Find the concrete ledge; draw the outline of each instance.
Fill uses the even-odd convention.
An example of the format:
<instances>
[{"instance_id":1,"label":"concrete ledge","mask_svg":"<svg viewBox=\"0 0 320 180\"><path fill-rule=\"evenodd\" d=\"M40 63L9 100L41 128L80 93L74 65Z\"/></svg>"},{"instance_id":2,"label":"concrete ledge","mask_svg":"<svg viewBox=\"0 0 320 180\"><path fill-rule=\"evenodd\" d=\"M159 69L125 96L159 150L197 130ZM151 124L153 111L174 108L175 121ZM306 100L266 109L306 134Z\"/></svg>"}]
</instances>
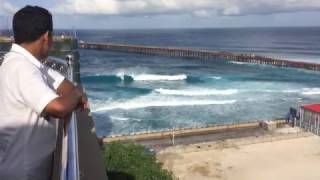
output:
<instances>
[{"instance_id":1,"label":"concrete ledge","mask_svg":"<svg viewBox=\"0 0 320 180\"><path fill-rule=\"evenodd\" d=\"M145 133L128 135L124 135L105 137L103 140L104 143L108 143L116 141L126 142L129 141L139 141L156 139L171 138L172 136L179 137L183 137L187 136L198 135L214 133L221 132L229 130L242 129L257 128L261 126L261 122L255 121L257 122L251 122L235 124L219 125L210 126L201 128L197 128L177 129L164 131L156 132ZM274 120L273 122L277 124L277 126L282 125L280 124L284 124L287 122L284 120Z\"/></svg>"}]
</instances>

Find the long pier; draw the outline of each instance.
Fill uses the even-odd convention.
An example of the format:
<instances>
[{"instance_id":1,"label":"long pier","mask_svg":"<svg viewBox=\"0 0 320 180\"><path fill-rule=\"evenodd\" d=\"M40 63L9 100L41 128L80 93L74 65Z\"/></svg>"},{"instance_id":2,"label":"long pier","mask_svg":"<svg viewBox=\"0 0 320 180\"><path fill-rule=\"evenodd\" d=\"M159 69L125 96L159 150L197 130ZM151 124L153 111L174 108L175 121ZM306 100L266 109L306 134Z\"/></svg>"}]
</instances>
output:
<instances>
[{"instance_id":1,"label":"long pier","mask_svg":"<svg viewBox=\"0 0 320 180\"><path fill-rule=\"evenodd\" d=\"M153 46L132 45L118 44L112 44L90 43L81 41L79 44L79 48L85 49L106 50L118 51L122 52L135 53L155 55L164 55L176 57L196 58L203 59L212 59L224 61L224 60L228 60L232 61L249 63L271 65L281 67L288 67L305 69L310 70L320 71L320 64L315 63L303 62L299 62L279 59L251 54L240 54L222 51L223 52L204 50L194 49L180 48L176 48Z\"/></svg>"}]
</instances>

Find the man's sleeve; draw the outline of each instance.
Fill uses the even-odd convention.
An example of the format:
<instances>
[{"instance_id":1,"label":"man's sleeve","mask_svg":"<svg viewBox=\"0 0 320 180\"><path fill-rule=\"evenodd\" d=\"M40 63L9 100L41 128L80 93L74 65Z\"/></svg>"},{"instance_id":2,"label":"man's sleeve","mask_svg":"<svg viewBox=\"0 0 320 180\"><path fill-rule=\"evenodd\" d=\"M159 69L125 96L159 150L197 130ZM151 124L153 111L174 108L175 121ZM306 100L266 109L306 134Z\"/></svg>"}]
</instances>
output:
<instances>
[{"instance_id":1,"label":"man's sleeve","mask_svg":"<svg viewBox=\"0 0 320 180\"><path fill-rule=\"evenodd\" d=\"M44 69L44 73L47 78L47 80L51 88L52 87L56 92L58 88L65 78L65 77L58 72L49 67L45 66Z\"/></svg>"},{"instance_id":2,"label":"man's sleeve","mask_svg":"<svg viewBox=\"0 0 320 180\"><path fill-rule=\"evenodd\" d=\"M40 70L35 67L32 66L26 67L21 66L16 69L17 75L17 77L18 89L22 99L23 103L31 108L39 114L41 114L44 109L48 104L49 102L58 97L58 95L47 85L42 76L42 74Z\"/></svg>"}]
</instances>

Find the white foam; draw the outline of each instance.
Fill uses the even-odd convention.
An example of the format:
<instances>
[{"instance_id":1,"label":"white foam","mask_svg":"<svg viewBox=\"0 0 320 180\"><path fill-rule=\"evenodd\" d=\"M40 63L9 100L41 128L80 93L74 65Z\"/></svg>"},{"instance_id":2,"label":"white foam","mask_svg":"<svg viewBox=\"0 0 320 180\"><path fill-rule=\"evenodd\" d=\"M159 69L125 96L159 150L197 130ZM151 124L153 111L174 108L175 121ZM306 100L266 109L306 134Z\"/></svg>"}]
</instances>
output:
<instances>
[{"instance_id":1,"label":"white foam","mask_svg":"<svg viewBox=\"0 0 320 180\"><path fill-rule=\"evenodd\" d=\"M115 75L118 77L122 80L124 80L124 77L125 73L123 72L119 72Z\"/></svg>"},{"instance_id":2,"label":"white foam","mask_svg":"<svg viewBox=\"0 0 320 180\"><path fill-rule=\"evenodd\" d=\"M245 65L249 65L252 63L245 62L231 61L228 62L232 64Z\"/></svg>"},{"instance_id":3,"label":"white foam","mask_svg":"<svg viewBox=\"0 0 320 180\"><path fill-rule=\"evenodd\" d=\"M121 121L127 121L131 120L140 122L141 120L142 119L132 118L122 117L114 116L110 116L111 119Z\"/></svg>"},{"instance_id":4,"label":"white foam","mask_svg":"<svg viewBox=\"0 0 320 180\"><path fill-rule=\"evenodd\" d=\"M214 76L209 78L214 79L219 80L223 78L218 76Z\"/></svg>"},{"instance_id":5,"label":"white foam","mask_svg":"<svg viewBox=\"0 0 320 180\"><path fill-rule=\"evenodd\" d=\"M302 90L302 94L305 95L319 95L320 93L320 88L303 88Z\"/></svg>"},{"instance_id":6,"label":"white foam","mask_svg":"<svg viewBox=\"0 0 320 180\"><path fill-rule=\"evenodd\" d=\"M187 75L183 74L173 75L168 75L150 74L136 74L132 73L128 74L123 72L124 71L119 71L121 72L117 72L116 75L118 77L122 79L120 80L124 80L124 75L132 77L135 81L174 81L183 80L187 79Z\"/></svg>"},{"instance_id":7,"label":"white foam","mask_svg":"<svg viewBox=\"0 0 320 180\"><path fill-rule=\"evenodd\" d=\"M275 90L265 89L267 90L262 90L262 92L271 92L269 93L279 92Z\"/></svg>"},{"instance_id":8,"label":"white foam","mask_svg":"<svg viewBox=\"0 0 320 180\"><path fill-rule=\"evenodd\" d=\"M296 93L300 91L298 90L284 90L281 92L288 93Z\"/></svg>"},{"instance_id":9,"label":"white foam","mask_svg":"<svg viewBox=\"0 0 320 180\"><path fill-rule=\"evenodd\" d=\"M177 100L173 99L173 100L168 99L158 100L154 100L150 99L148 100L144 98L137 98L139 99L135 99L124 102L120 102L108 103L110 105L101 106L98 108L93 110L93 112L97 112L102 111L117 109L124 109L126 110L143 108L150 107L163 107L184 106L192 106L211 105L215 105L232 104L236 102L236 100Z\"/></svg>"},{"instance_id":10,"label":"white foam","mask_svg":"<svg viewBox=\"0 0 320 180\"><path fill-rule=\"evenodd\" d=\"M187 75L183 74L175 75L165 75L149 74L141 74L137 75L133 75L133 79L136 81L174 81L183 80L187 79Z\"/></svg>"},{"instance_id":11,"label":"white foam","mask_svg":"<svg viewBox=\"0 0 320 180\"><path fill-rule=\"evenodd\" d=\"M262 92L277 93L297 93L305 95L320 95L320 88L302 88L297 89L292 89L276 90L272 90L268 89L264 90L257 90ZM248 91L250 91L249 89Z\"/></svg>"},{"instance_id":12,"label":"white foam","mask_svg":"<svg viewBox=\"0 0 320 180\"><path fill-rule=\"evenodd\" d=\"M155 91L161 94L169 95L173 95L190 96L201 96L218 95L230 95L238 93L238 90L236 89L216 90L218 89L197 89L181 90L177 90L158 88L160 89L155 89Z\"/></svg>"},{"instance_id":13,"label":"white foam","mask_svg":"<svg viewBox=\"0 0 320 180\"><path fill-rule=\"evenodd\" d=\"M301 92L301 89L297 90L290 89L280 90L265 89L259 89L255 90L245 90L249 92L250 91L260 92L275 93L297 93Z\"/></svg>"},{"instance_id":14,"label":"white foam","mask_svg":"<svg viewBox=\"0 0 320 180\"><path fill-rule=\"evenodd\" d=\"M111 119L122 121L127 121L130 119L128 118L115 116L110 116Z\"/></svg>"}]
</instances>

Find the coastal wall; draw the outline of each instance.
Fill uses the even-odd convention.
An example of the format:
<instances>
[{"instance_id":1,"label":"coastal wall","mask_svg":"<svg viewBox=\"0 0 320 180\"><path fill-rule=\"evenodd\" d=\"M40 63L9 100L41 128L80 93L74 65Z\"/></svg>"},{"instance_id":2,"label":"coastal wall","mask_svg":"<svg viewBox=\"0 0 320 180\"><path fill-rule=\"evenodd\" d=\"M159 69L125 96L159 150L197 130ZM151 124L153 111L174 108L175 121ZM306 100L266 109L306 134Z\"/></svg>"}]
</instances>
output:
<instances>
[{"instance_id":1,"label":"coastal wall","mask_svg":"<svg viewBox=\"0 0 320 180\"><path fill-rule=\"evenodd\" d=\"M250 63L271 65L281 67L285 67L300 68L304 69L320 71L320 64L312 63L291 61L255 55L253 54L239 54L228 52L221 52L195 49L177 48L164 47L152 46L128 45L116 44L103 44L97 43L79 42L79 48L87 49L104 50L108 50L125 52L132 53L149 54L162 55L166 55L176 57L194 58L205 59L214 59L218 61L230 60L232 61Z\"/></svg>"},{"instance_id":2,"label":"coastal wall","mask_svg":"<svg viewBox=\"0 0 320 180\"><path fill-rule=\"evenodd\" d=\"M218 125L214 125L205 127L197 128L190 128L176 129L164 131L159 131L142 133L138 133L127 135L109 136L104 138L103 141L105 143L117 142L117 141L121 142L140 141L152 140L161 139L166 139L176 137L185 137L197 135L205 135L214 134L214 133L227 131L241 129L246 129L257 128L261 127L261 121L254 121L256 122L251 122L232 124ZM277 124L277 126L281 125L286 124L286 120L273 120L273 122Z\"/></svg>"}]
</instances>

